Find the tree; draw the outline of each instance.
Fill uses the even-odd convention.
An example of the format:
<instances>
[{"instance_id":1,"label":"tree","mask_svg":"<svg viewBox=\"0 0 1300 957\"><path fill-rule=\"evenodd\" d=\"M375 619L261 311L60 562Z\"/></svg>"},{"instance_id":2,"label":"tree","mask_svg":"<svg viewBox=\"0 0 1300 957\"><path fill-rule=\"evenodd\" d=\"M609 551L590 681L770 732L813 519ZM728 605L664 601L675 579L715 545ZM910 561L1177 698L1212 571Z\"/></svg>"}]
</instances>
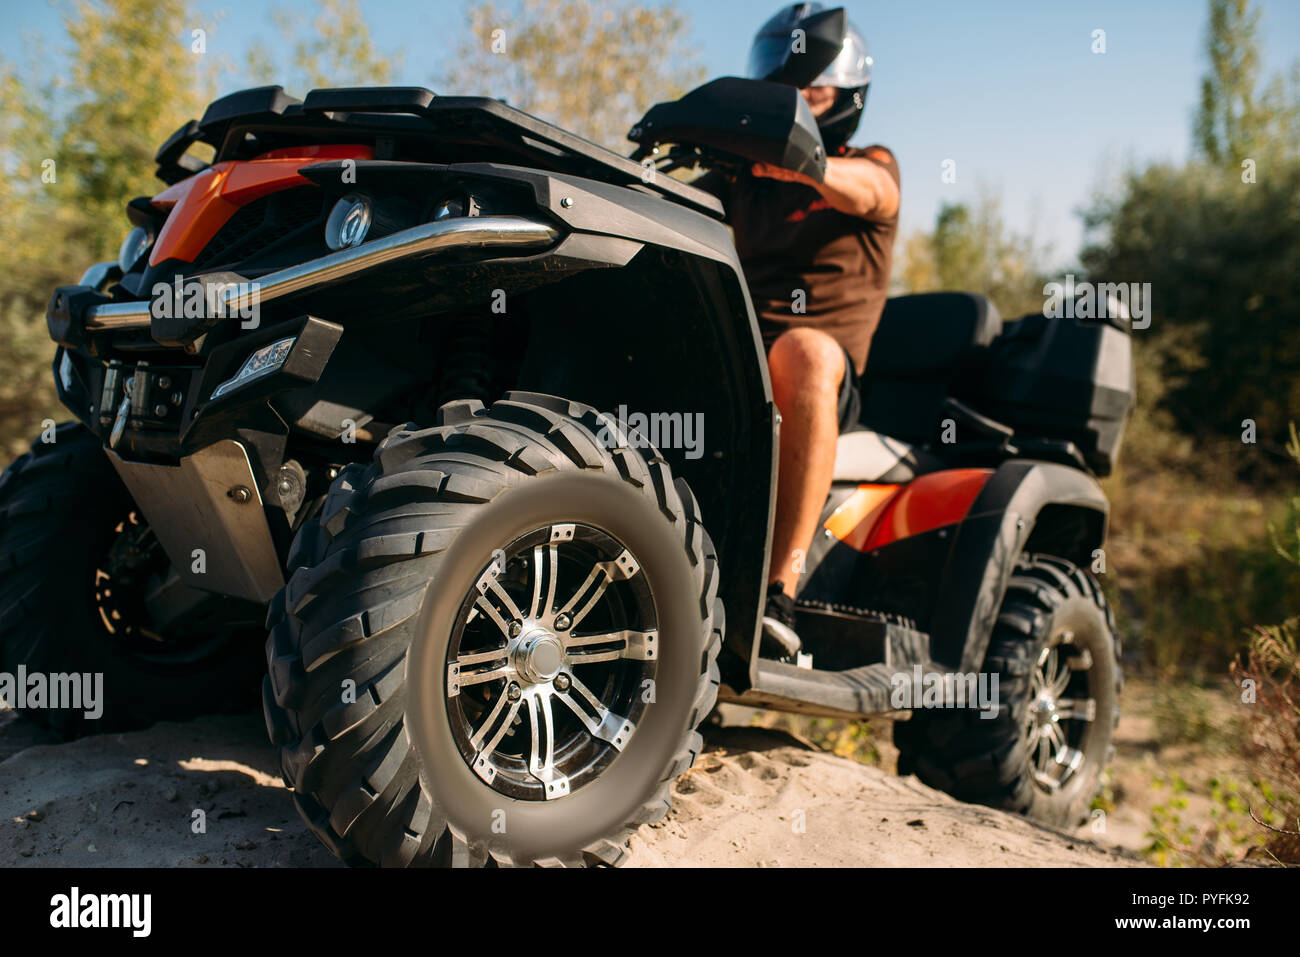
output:
<instances>
[{"instance_id":1,"label":"tree","mask_svg":"<svg viewBox=\"0 0 1300 957\"><path fill-rule=\"evenodd\" d=\"M0 445L13 454L46 418L66 419L55 398L50 367L54 350L42 317L45 303L54 286L75 282L88 264L113 257L125 230L123 206L133 196L156 193L152 158L160 142L197 109L204 64L192 48L191 29L197 21L187 0L79 0L64 22L72 46L62 68L41 70L48 61L34 60L23 79L12 65L0 65L6 109L0 119L0 195L17 241L6 269L0 273L0 352L6 359L5 381L0 386Z\"/></svg>"},{"instance_id":2,"label":"tree","mask_svg":"<svg viewBox=\"0 0 1300 957\"><path fill-rule=\"evenodd\" d=\"M1152 283L1152 328L1139 334L1145 357L1159 381L1162 409L1179 433L1240 451L1243 419L1257 423L1259 444L1279 463L1288 421L1300 406L1300 203L1300 158L1292 131L1300 96L1284 93L1280 78L1258 91L1257 16L1243 0L1210 0L1209 72L1202 86L1202 110L1196 121L1199 156L1186 165L1157 164L1126 174L1116 195L1096 198L1084 218L1092 239L1081 255L1090 279L1097 281L1140 281ZM1261 465L1259 456L1237 455L1243 469Z\"/></svg>"},{"instance_id":3,"label":"tree","mask_svg":"<svg viewBox=\"0 0 1300 957\"><path fill-rule=\"evenodd\" d=\"M626 131L654 102L676 98L704 78L694 50L684 44L690 21L673 3L647 7L623 0L603 4L592 0L519 0L505 8L489 2L469 10L470 37L460 47L455 70L439 80L440 91L493 96L622 153L627 151ZM472 76L474 88L467 88L463 78Z\"/></svg>"},{"instance_id":4,"label":"tree","mask_svg":"<svg viewBox=\"0 0 1300 957\"><path fill-rule=\"evenodd\" d=\"M1005 316L1012 317L1041 310L1044 302L1043 287L1047 279L1041 267L1047 252L1030 237L1007 231L998 200L988 193L981 195L974 207L963 204L943 204L937 216L934 232L912 234L904 243L900 275L902 292L965 291L988 296Z\"/></svg>"},{"instance_id":5,"label":"tree","mask_svg":"<svg viewBox=\"0 0 1300 957\"><path fill-rule=\"evenodd\" d=\"M277 65L265 45L257 41L250 47L245 65L245 75L257 84L280 84L297 95L316 88L388 84L405 54L380 51L375 45L358 0L320 0L318 11L306 32L302 32L299 18L287 9L276 9L271 17L280 32L294 36L292 66Z\"/></svg>"},{"instance_id":6,"label":"tree","mask_svg":"<svg viewBox=\"0 0 1300 957\"><path fill-rule=\"evenodd\" d=\"M45 330L44 307L53 287L74 283L89 264L112 258L128 226L123 208L132 197L156 194L163 186L154 176L154 153L167 136L188 119L197 118L220 86L226 92L259 82L207 52L207 34L218 21L200 16L192 0L78 0L63 23L70 43L65 60L53 60L38 42L22 71L0 62L0 196L13 242L9 261L0 273L0 354L5 360L5 375L0 381L0 450L13 455L26 444L44 418L67 419L55 396L50 365L55 350ZM295 64L310 83L386 82L391 60L374 49L356 0L327 0L308 37L295 42Z\"/></svg>"},{"instance_id":7,"label":"tree","mask_svg":"<svg viewBox=\"0 0 1300 957\"><path fill-rule=\"evenodd\" d=\"M155 150L176 127L198 111L201 55L192 51L191 29L195 21L188 0L80 0L64 22L72 43L66 66L42 79L20 80L13 68L6 69L6 104L17 103L0 128L0 154L14 181L5 202L32 228L24 230L20 254L28 271L11 270L0 281L0 297L17 292L43 301L53 284L74 281L87 263L111 257L123 235L123 204L134 196L157 192L153 161Z\"/></svg>"},{"instance_id":8,"label":"tree","mask_svg":"<svg viewBox=\"0 0 1300 957\"><path fill-rule=\"evenodd\" d=\"M1300 121L1294 93L1288 97L1286 84L1280 76L1261 89L1259 83L1258 32L1261 12L1251 8L1249 0L1210 0L1206 48L1208 71L1201 81L1199 109L1194 126L1195 141L1202 156L1212 163L1230 162L1235 164L1254 156L1267 146L1295 147L1295 133L1300 132ZM1300 73L1292 72L1291 89L1296 90Z\"/></svg>"},{"instance_id":9,"label":"tree","mask_svg":"<svg viewBox=\"0 0 1300 957\"><path fill-rule=\"evenodd\" d=\"M67 94L72 105L61 122L57 144L59 165L63 172L60 202L77 211L102 259L114 252L121 238L123 203L131 197L156 192L153 157L159 145L184 121L200 111L200 67L206 46L194 34L196 18L187 0L81 0L65 24L73 43Z\"/></svg>"},{"instance_id":10,"label":"tree","mask_svg":"<svg viewBox=\"0 0 1300 957\"><path fill-rule=\"evenodd\" d=\"M1082 258L1089 277L1097 281L1141 281L1152 283L1152 326L1140 336L1159 349L1160 373L1174 386L1166 391L1164 404L1182 433L1203 438L1240 436L1244 418L1257 422L1260 441L1279 451L1288 420L1300 406L1300 204L1300 161L1272 162L1268 174L1251 184L1208 164L1158 165L1128 174L1118 198L1097 200L1085 219L1091 229L1104 228L1105 238L1083 250Z\"/></svg>"}]
</instances>

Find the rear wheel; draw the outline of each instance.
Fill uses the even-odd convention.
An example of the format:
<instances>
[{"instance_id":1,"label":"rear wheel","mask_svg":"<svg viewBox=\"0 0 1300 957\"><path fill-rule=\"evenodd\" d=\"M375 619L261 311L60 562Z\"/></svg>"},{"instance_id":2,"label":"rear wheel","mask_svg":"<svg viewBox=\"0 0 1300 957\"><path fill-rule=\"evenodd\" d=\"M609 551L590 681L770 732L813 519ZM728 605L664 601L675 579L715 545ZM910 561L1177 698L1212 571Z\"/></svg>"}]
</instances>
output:
<instances>
[{"instance_id":1,"label":"rear wheel","mask_svg":"<svg viewBox=\"0 0 1300 957\"><path fill-rule=\"evenodd\" d=\"M294 575L272 606L264 703L270 736L282 749L282 766L304 820L335 853L349 862L389 865L451 864L620 863L630 831L666 813L669 782L689 768L702 744L696 728L716 700L722 617L715 556L690 491L657 456L599 441L600 431L617 426L588 407L547 396L513 392L487 410L477 401L444 405L436 428L397 431L383 441L370 468L353 464L340 474L320 515L300 532L289 559Z\"/></svg>"},{"instance_id":2,"label":"rear wheel","mask_svg":"<svg viewBox=\"0 0 1300 957\"><path fill-rule=\"evenodd\" d=\"M67 735L136 728L157 720L251 707L256 701L257 678L262 669L258 652L261 612L258 606L196 591L180 584L165 553L115 473L97 439L77 424L59 425L50 442L39 441L0 476L0 673L26 676L27 715ZM54 707L53 688L71 694L73 674L91 676L79 682L83 698L103 676L98 702L79 701L72 707ZM36 681L45 684L45 699L35 697Z\"/></svg>"},{"instance_id":3,"label":"rear wheel","mask_svg":"<svg viewBox=\"0 0 1300 957\"><path fill-rule=\"evenodd\" d=\"M1045 556L1024 556L1010 579L985 659L984 670L998 677L1000 703L995 719L984 719L979 711L916 710L909 720L894 724L900 774L914 773L923 781L960 799L1020 813L1055 826L1072 827L1086 821L1092 800L1099 791L1101 773L1113 755L1112 736L1119 717L1118 695L1122 682L1113 614L1094 578L1066 560Z\"/></svg>"}]
</instances>

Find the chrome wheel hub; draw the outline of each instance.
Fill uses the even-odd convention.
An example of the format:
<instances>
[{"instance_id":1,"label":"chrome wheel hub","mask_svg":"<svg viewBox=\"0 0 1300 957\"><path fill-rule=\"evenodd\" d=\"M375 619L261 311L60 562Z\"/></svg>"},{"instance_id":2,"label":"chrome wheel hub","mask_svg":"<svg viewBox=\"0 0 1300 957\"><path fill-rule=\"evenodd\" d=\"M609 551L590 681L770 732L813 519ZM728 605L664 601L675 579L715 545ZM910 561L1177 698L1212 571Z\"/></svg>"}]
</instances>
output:
<instances>
[{"instance_id":1,"label":"chrome wheel hub","mask_svg":"<svg viewBox=\"0 0 1300 957\"><path fill-rule=\"evenodd\" d=\"M462 606L447 653L445 684L448 714L459 751L476 775L495 790L516 798L545 801L563 797L592 780L629 744L652 696L659 644L654 597L637 560L619 540L603 530L577 523L542 527L515 540L484 568Z\"/></svg>"},{"instance_id":2,"label":"chrome wheel hub","mask_svg":"<svg viewBox=\"0 0 1300 957\"><path fill-rule=\"evenodd\" d=\"M1054 700L1050 695L1041 694L1033 703L1033 715L1036 726L1041 728L1059 721Z\"/></svg>"},{"instance_id":3,"label":"chrome wheel hub","mask_svg":"<svg viewBox=\"0 0 1300 957\"><path fill-rule=\"evenodd\" d=\"M541 628L536 628L523 636L514 647L510 654L510 659L520 677L526 681L534 684L552 681L559 672L565 660L564 647L556 636Z\"/></svg>"}]
</instances>

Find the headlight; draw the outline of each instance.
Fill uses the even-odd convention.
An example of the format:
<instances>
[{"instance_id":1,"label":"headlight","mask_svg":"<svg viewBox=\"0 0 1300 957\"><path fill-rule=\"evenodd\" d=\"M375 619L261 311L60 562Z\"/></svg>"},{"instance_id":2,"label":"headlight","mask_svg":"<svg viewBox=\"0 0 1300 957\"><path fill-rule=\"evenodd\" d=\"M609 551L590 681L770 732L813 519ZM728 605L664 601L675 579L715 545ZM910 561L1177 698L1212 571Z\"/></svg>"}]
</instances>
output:
<instances>
[{"instance_id":1,"label":"headlight","mask_svg":"<svg viewBox=\"0 0 1300 957\"><path fill-rule=\"evenodd\" d=\"M364 241L370 229L372 217L370 198L357 192L343 197L334 206L327 221L325 229L325 238L328 246L333 250L337 250L358 245Z\"/></svg>"},{"instance_id":2,"label":"headlight","mask_svg":"<svg viewBox=\"0 0 1300 957\"><path fill-rule=\"evenodd\" d=\"M258 349L247 358L232 378L217 385L211 394L210 399L215 399L243 385L266 376L280 369L285 363L297 337L289 337Z\"/></svg>"},{"instance_id":3,"label":"headlight","mask_svg":"<svg viewBox=\"0 0 1300 957\"><path fill-rule=\"evenodd\" d=\"M137 226L128 232L119 249L118 258L118 264L124 274L130 272L151 245L154 237L149 230L141 226Z\"/></svg>"}]
</instances>

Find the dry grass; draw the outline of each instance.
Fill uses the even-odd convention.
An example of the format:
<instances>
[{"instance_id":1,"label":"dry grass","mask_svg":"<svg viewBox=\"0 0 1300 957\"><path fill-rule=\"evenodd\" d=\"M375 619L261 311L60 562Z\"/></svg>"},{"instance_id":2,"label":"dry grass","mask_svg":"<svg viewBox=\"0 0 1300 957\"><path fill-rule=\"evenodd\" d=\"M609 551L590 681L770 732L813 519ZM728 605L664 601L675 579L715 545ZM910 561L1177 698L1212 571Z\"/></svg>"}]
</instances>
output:
<instances>
[{"instance_id":1,"label":"dry grass","mask_svg":"<svg viewBox=\"0 0 1300 957\"><path fill-rule=\"evenodd\" d=\"M1261 794L1260 806L1251 809L1253 819L1266 830L1264 850L1273 860L1300 865L1300 654L1297 649L1297 637L1300 633L1300 617L1276 627L1258 629L1247 657L1233 672L1251 705L1245 740L1245 755Z\"/></svg>"},{"instance_id":2,"label":"dry grass","mask_svg":"<svg viewBox=\"0 0 1300 957\"><path fill-rule=\"evenodd\" d=\"M1287 563L1269 546L1269 526L1285 517L1286 503L1282 492L1247 488L1223 474L1227 470L1207 457L1205 474L1194 476L1176 468L1163 471L1127 467L1104 483L1112 503L1111 532L1106 548L1108 569L1102 579L1117 612L1130 666L1152 669L1165 676L1177 675L1205 680L1225 675L1231 662L1245 649L1247 631L1258 622L1283 620L1291 610L1287 605L1300 591L1300 570Z\"/></svg>"}]
</instances>

